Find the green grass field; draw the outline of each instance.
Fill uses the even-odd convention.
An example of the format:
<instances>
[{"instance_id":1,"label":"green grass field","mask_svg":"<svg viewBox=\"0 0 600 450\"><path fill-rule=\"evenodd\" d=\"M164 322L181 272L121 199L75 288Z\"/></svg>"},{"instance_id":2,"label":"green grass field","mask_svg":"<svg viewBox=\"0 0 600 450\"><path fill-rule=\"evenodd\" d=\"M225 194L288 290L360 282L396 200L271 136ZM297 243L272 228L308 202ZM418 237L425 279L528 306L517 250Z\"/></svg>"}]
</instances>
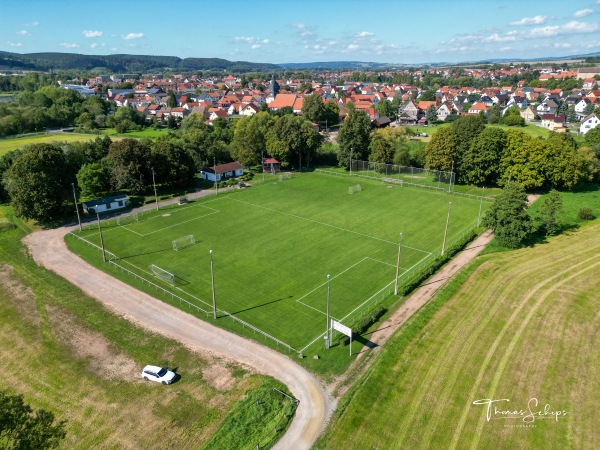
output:
<instances>
[{"instance_id":1,"label":"green grass field","mask_svg":"<svg viewBox=\"0 0 600 450\"><path fill-rule=\"evenodd\" d=\"M510 252L498 253L479 258L456 278L388 342L374 365L342 402L335 420L315 448L355 449L376 448L394 449L407 448L598 448L600 441L600 411L597 407L600 389L599 316L598 300L600 289L600 225L597 221L574 232L551 239L545 244ZM479 399L510 399L492 405L490 420L486 419L486 406L472 404ZM525 420L530 410L543 414ZM493 406L502 411L518 411L510 414L497 414ZM567 412L557 418L551 412Z\"/></svg>"},{"instance_id":2,"label":"green grass field","mask_svg":"<svg viewBox=\"0 0 600 450\"><path fill-rule=\"evenodd\" d=\"M140 138L138 139L146 138L151 139L156 138L162 136L166 136L171 130L166 128L160 129L146 128L142 130L138 131L131 131L124 133L117 133L115 129L111 128L103 131L103 133L111 137L132 138Z\"/></svg>"},{"instance_id":3,"label":"green grass field","mask_svg":"<svg viewBox=\"0 0 600 450\"><path fill-rule=\"evenodd\" d=\"M15 218L10 207L0 205L0 223L16 223L20 228L0 227L0 357L3 361L0 389L24 396L25 401L35 408L43 408L52 412L58 420L66 420L67 436L61 447L72 449L107 448L201 448L216 439L227 442L236 442L235 448L255 448L257 442L270 445L276 437L273 427L280 433L287 427L287 419L281 417L282 407L274 402L264 402L248 421L245 412L256 407L255 396L274 387L287 392L285 387L275 380L248 372L240 367L213 357L208 360L178 343L132 325L129 321L115 315L63 279L37 265L29 255L20 240L29 230L26 224ZM139 375L145 364L162 364L168 362L181 378L170 386L144 382ZM240 426L230 427L232 419Z\"/></svg>"},{"instance_id":4,"label":"green grass field","mask_svg":"<svg viewBox=\"0 0 600 450\"><path fill-rule=\"evenodd\" d=\"M75 133L61 133L59 134L39 134L30 136L7 138L0 139L0 155L4 154L22 147L26 145L42 143L48 143L55 142L59 143L66 142L74 142L94 140L97 136L97 135Z\"/></svg>"},{"instance_id":5,"label":"green grass field","mask_svg":"<svg viewBox=\"0 0 600 450\"><path fill-rule=\"evenodd\" d=\"M118 256L118 264L166 286L161 280L152 277L149 266L153 264L176 275L175 293L208 311L212 310L210 259L209 250L213 250L217 307L258 328L301 351L320 339L326 324L327 274L331 275L331 318L350 324L359 319L366 305L372 305L393 291L399 235L402 231L401 275L441 252L449 201L453 201L448 234L448 244L476 222L480 204L478 200L423 189L392 187L361 179L349 179L316 173L297 176L289 180L259 184L245 190L203 199L156 213L145 213L142 220L117 227L115 218L104 222L104 241L107 249ZM70 247L98 264L99 252L71 236L68 240ZM196 244L179 251L172 250L172 240L187 235L194 235ZM93 225L80 235L99 245L97 228ZM362 191L349 196L348 185L362 184Z\"/></svg>"}]
</instances>

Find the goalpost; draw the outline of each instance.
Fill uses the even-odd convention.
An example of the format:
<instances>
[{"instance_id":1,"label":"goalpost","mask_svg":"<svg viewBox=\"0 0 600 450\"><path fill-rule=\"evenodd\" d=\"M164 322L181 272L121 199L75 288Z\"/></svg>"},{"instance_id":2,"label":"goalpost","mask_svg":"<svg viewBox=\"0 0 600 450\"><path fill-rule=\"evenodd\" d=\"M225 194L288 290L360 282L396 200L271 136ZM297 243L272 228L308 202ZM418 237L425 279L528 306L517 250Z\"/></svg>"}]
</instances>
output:
<instances>
[{"instance_id":1,"label":"goalpost","mask_svg":"<svg viewBox=\"0 0 600 450\"><path fill-rule=\"evenodd\" d=\"M177 251L185 248L195 244L195 240L193 235L188 235L183 237L176 239L172 241L173 250Z\"/></svg>"},{"instance_id":2,"label":"goalpost","mask_svg":"<svg viewBox=\"0 0 600 450\"><path fill-rule=\"evenodd\" d=\"M123 225L134 221L138 221L138 213L133 213L135 214L131 214L117 217L117 225Z\"/></svg>"},{"instance_id":3,"label":"goalpost","mask_svg":"<svg viewBox=\"0 0 600 450\"><path fill-rule=\"evenodd\" d=\"M157 266L152 264L150 268L154 276L160 279L169 283L173 286L175 286L175 275Z\"/></svg>"}]
</instances>

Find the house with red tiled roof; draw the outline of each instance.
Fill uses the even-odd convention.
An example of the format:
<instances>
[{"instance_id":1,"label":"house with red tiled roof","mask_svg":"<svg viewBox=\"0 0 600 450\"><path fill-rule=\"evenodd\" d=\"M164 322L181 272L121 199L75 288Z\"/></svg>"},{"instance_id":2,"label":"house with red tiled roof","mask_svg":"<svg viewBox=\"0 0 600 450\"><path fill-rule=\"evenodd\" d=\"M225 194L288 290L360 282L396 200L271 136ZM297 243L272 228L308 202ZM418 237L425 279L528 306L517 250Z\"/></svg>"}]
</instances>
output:
<instances>
[{"instance_id":1,"label":"house with red tiled roof","mask_svg":"<svg viewBox=\"0 0 600 450\"><path fill-rule=\"evenodd\" d=\"M490 109L486 104L479 102L477 102L472 105L471 106L468 111L468 114L478 114L482 112L487 115Z\"/></svg>"},{"instance_id":2,"label":"house with red tiled roof","mask_svg":"<svg viewBox=\"0 0 600 450\"><path fill-rule=\"evenodd\" d=\"M299 97L295 94L287 93L280 93L275 96L275 99L268 104L270 110L275 111L281 109L285 107L290 107L295 111L295 104Z\"/></svg>"},{"instance_id":3,"label":"house with red tiled roof","mask_svg":"<svg viewBox=\"0 0 600 450\"><path fill-rule=\"evenodd\" d=\"M565 114L544 114L540 116L541 122L542 127L550 129L550 130L560 132L565 131L564 123L565 121Z\"/></svg>"},{"instance_id":4,"label":"house with red tiled roof","mask_svg":"<svg viewBox=\"0 0 600 450\"><path fill-rule=\"evenodd\" d=\"M240 115L245 116L250 116L256 114L259 110L259 106L255 103L251 103L244 105L240 111Z\"/></svg>"}]
</instances>

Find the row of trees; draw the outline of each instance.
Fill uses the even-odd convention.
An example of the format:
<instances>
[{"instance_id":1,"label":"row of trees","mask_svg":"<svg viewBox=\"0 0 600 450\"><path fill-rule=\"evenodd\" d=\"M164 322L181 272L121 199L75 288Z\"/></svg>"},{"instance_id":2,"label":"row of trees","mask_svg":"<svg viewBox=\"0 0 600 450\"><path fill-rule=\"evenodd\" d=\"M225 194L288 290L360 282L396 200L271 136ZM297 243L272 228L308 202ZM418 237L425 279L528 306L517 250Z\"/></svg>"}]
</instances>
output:
<instances>
[{"instance_id":1,"label":"row of trees","mask_svg":"<svg viewBox=\"0 0 600 450\"><path fill-rule=\"evenodd\" d=\"M433 169L447 171L454 169L459 183L482 185L492 185L505 186L509 180L517 181L526 189L549 187L570 189L582 182L591 181L599 168L598 157L590 146L579 146L570 134L551 133L548 139L536 138L518 129L506 130L494 127L486 127L477 116L464 116L448 127L440 128L432 137L426 148L426 167Z\"/></svg>"},{"instance_id":2,"label":"row of trees","mask_svg":"<svg viewBox=\"0 0 600 450\"><path fill-rule=\"evenodd\" d=\"M109 102L96 97L84 98L75 91L47 86L34 92L28 91L19 94L17 102L0 103L0 136L6 136L21 133L38 131L51 127L64 127L79 124L91 128L95 128L106 125L107 117L110 106Z\"/></svg>"}]
</instances>

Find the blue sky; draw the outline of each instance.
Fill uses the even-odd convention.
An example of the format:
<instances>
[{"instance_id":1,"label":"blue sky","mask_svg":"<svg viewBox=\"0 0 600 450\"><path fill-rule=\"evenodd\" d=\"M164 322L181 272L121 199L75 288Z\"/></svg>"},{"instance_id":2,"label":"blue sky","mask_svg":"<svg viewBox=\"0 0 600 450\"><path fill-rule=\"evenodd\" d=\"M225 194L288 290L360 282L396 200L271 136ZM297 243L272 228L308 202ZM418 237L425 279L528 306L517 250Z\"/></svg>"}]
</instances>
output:
<instances>
[{"instance_id":1,"label":"blue sky","mask_svg":"<svg viewBox=\"0 0 600 450\"><path fill-rule=\"evenodd\" d=\"M79 1L22 0L3 2L0 19L0 50L22 53L41 52L67 52L104 55L117 53L163 55L185 57L216 57L232 60L274 63L351 60L396 63L453 62L494 58L528 58L600 52L600 0L577 1L537 0L390 1L337 0L303 1L246 0L214 1L192 0L183 2L147 0L106 0L99 2Z\"/></svg>"}]
</instances>

